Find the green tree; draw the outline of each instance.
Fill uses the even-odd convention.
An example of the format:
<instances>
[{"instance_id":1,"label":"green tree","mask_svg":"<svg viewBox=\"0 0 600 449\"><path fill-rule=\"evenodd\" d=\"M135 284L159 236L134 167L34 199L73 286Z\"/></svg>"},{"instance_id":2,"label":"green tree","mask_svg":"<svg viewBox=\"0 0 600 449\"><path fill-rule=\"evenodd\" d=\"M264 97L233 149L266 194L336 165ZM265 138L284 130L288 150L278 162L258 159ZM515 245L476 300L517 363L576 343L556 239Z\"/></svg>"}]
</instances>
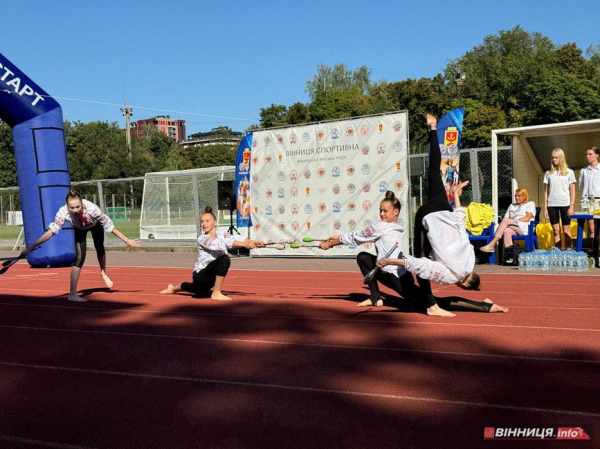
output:
<instances>
[{"instance_id":1,"label":"green tree","mask_svg":"<svg viewBox=\"0 0 600 449\"><path fill-rule=\"evenodd\" d=\"M207 145L209 146L195 147L190 151L191 161L194 168L205 168L210 167L235 165L235 160L237 152L237 146L227 145Z\"/></svg>"},{"instance_id":2,"label":"green tree","mask_svg":"<svg viewBox=\"0 0 600 449\"><path fill-rule=\"evenodd\" d=\"M550 39L538 33L528 33L519 26L507 31L500 31L498 35L487 36L483 43L456 60L450 62L445 70L446 79L455 84L457 69L461 70L465 77L461 85L461 95L476 99L489 106L496 107L504 112L510 126L520 126L520 113L511 113L512 110L519 110L523 108L523 101L529 86L547 77L556 67L555 47Z\"/></svg>"},{"instance_id":3,"label":"green tree","mask_svg":"<svg viewBox=\"0 0 600 449\"><path fill-rule=\"evenodd\" d=\"M17 177L12 132L11 128L6 123L0 123L0 187L9 187L16 186L18 182Z\"/></svg>"},{"instance_id":4,"label":"green tree","mask_svg":"<svg viewBox=\"0 0 600 449\"><path fill-rule=\"evenodd\" d=\"M260 128L269 128L283 126L287 125L287 107L283 105L278 105L272 104L267 108L261 108L260 113L261 120L260 121Z\"/></svg>"},{"instance_id":5,"label":"green tree","mask_svg":"<svg viewBox=\"0 0 600 449\"><path fill-rule=\"evenodd\" d=\"M550 74L544 79L532 84L529 88L525 99L526 111L524 115L525 125L531 125L591 119L600 116L600 96L594 82L584 78L574 73L555 73Z\"/></svg>"},{"instance_id":6,"label":"green tree","mask_svg":"<svg viewBox=\"0 0 600 449\"><path fill-rule=\"evenodd\" d=\"M317 69L317 74L306 82L306 91L309 95L312 102L316 101L320 96L338 92L345 92L358 90L359 94L367 94L371 86L371 79L370 81L371 70L365 66L361 66L353 71L347 68L345 64L340 63L331 67L324 64L320 64Z\"/></svg>"},{"instance_id":7,"label":"green tree","mask_svg":"<svg viewBox=\"0 0 600 449\"><path fill-rule=\"evenodd\" d=\"M296 102L288 108L286 120L287 124L292 125L307 123L311 121L311 119L308 105L300 102Z\"/></svg>"},{"instance_id":8,"label":"green tree","mask_svg":"<svg viewBox=\"0 0 600 449\"><path fill-rule=\"evenodd\" d=\"M465 113L463 123L462 139L461 148L479 148L486 147L491 145L491 132L495 129L502 129L506 127L506 120L503 112L497 108L484 105L481 101L470 99L458 99L452 101L449 111L461 107L465 107Z\"/></svg>"}]
</instances>

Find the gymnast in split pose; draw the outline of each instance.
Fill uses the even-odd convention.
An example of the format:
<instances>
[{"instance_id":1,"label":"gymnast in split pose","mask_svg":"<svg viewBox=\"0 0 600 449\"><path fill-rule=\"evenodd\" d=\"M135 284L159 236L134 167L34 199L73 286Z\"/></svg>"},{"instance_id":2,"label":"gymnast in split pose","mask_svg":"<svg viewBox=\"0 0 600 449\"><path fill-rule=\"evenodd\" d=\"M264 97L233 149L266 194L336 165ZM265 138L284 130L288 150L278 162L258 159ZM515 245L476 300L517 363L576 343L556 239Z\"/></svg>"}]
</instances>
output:
<instances>
[{"instance_id":1,"label":"gymnast in split pose","mask_svg":"<svg viewBox=\"0 0 600 449\"><path fill-rule=\"evenodd\" d=\"M104 232L110 232L119 238L129 247L138 247L142 244L137 240L129 239L116 228L110 218L102 212L98 206L82 198L80 194L74 190L70 190L65 199L66 205L62 206L56 214L54 222L50 223L47 231L38 238L32 245L22 252L20 257L25 257L35 248L48 240L59 231L66 222L70 222L73 226L75 239L76 259L72 268L70 278L70 292L67 300L80 302L88 301L77 294L77 287L82 267L86 258L86 237L89 230L91 232L99 263L101 276L105 284L109 289L113 287L113 282L106 272L106 258L104 244Z\"/></svg>"},{"instance_id":2,"label":"gymnast in split pose","mask_svg":"<svg viewBox=\"0 0 600 449\"><path fill-rule=\"evenodd\" d=\"M422 299L426 302L429 315L454 316L451 312L436 307L437 302L432 293L430 281L445 284L455 284L465 290L481 290L481 282L479 277L474 271L475 259L474 250L469 240L465 227L466 212L461 208L460 199L463 188L470 182L466 181L451 186L456 207L453 211L448 201L446 191L440 175L441 155L436 129L437 121L433 116L427 115L429 140L428 177L428 194L427 203L421 206L416 213L414 240L415 257L406 254L403 258L385 258L378 261L378 266L384 268L390 265L403 267L408 271L416 274L421 290ZM505 312L509 310L499 306L488 299L478 302L463 299L460 306L485 312Z\"/></svg>"},{"instance_id":3,"label":"gymnast in split pose","mask_svg":"<svg viewBox=\"0 0 600 449\"><path fill-rule=\"evenodd\" d=\"M252 240L240 235L234 236L226 232L217 229L217 219L208 205L201 217L201 225L203 233L197 238L198 256L192 275L192 282L183 282L177 285L169 284L166 288L158 293L163 294L174 294L182 291L191 293L195 296L201 296L208 295L212 288L211 300L226 301L232 299L222 293L221 289L231 263L227 249L240 248L252 249L264 246L265 242Z\"/></svg>"}]
</instances>

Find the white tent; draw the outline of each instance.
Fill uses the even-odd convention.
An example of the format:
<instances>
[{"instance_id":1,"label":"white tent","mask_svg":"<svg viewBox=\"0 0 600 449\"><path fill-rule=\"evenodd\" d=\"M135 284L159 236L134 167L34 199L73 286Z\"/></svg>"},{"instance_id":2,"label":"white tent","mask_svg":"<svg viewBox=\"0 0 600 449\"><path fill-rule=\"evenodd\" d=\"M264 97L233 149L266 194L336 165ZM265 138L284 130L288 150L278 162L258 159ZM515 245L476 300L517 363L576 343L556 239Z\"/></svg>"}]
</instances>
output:
<instances>
[{"instance_id":1,"label":"white tent","mask_svg":"<svg viewBox=\"0 0 600 449\"><path fill-rule=\"evenodd\" d=\"M492 135L492 207L497 215L498 211L498 136L510 136L512 140L512 149L513 191L518 187L527 189L531 199L538 206L543 207L544 197L544 187L543 180L544 174L550 167L551 152L556 148L560 148L564 151L568 166L574 170L577 180L581 169L588 165L585 155L586 149L592 146L600 146L600 119L592 120L493 130ZM575 211L579 210L579 188L576 188L577 196Z\"/></svg>"}]
</instances>

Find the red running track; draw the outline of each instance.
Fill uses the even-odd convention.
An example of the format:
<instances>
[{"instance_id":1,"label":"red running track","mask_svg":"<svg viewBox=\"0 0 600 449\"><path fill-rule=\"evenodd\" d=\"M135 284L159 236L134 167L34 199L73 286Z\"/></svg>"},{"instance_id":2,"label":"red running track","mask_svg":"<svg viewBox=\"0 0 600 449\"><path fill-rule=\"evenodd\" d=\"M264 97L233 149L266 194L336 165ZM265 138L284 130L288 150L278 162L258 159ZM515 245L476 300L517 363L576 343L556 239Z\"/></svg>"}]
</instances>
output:
<instances>
[{"instance_id":1,"label":"red running track","mask_svg":"<svg viewBox=\"0 0 600 449\"><path fill-rule=\"evenodd\" d=\"M478 301L488 296L511 310L506 314L459 312L456 318L429 317L405 310L400 300L389 294L391 307L357 308L355 303L368 297L358 273L342 273L231 270L223 290L234 299L230 302L215 302L183 295L163 296L155 293L170 283L188 280L191 270L129 267L111 268L115 289L106 291L95 267L84 268L80 285L89 302L67 303L69 269L36 270L17 264L0 279L0 447L203 448L312 448L531 447L532 441L493 443L483 439L485 427L582 427L592 440L545 443L557 447L598 447L600 414L600 304L596 277L482 275L486 292L463 292L454 287L437 287L436 296L462 295Z\"/></svg>"}]
</instances>

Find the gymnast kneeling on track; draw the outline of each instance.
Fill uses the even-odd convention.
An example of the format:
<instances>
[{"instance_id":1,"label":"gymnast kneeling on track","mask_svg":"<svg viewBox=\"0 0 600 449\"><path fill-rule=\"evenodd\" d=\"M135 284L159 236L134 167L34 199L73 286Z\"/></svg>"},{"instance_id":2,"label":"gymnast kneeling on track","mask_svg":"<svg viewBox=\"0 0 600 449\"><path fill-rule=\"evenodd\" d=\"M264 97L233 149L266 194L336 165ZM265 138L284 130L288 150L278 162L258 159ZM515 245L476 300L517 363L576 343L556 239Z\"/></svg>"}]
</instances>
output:
<instances>
[{"instance_id":1,"label":"gymnast kneeling on track","mask_svg":"<svg viewBox=\"0 0 600 449\"><path fill-rule=\"evenodd\" d=\"M102 212L98 206L82 198L80 194L74 190L70 190L65 200L67 205L61 207L57 213L54 222L49 224L48 230L29 247L21 253L20 257L26 257L34 248L47 241L60 230L67 221L71 223L74 229L76 255L76 259L72 268L70 278L70 292L67 300L80 302L88 301L77 294L77 286L83 264L86 258L86 237L89 230L91 232L99 263L101 276L105 284L109 289L113 287L113 282L106 273L106 258L104 244L104 232L110 232L119 238L129 247L138 247L142 245L139 241L128 238L117 229L109 217Z\"/></svg>"},{"instance_id":2,"label":"gymnast kneeling on track","mask_svg":"<svg viewBox=\"0 0 600 449\"><path fill-rule=\"evenodd\" d=\"M182 291L191 293L195 296L206 296L212 289L211 300L226 301L232 299L222 293L221 289L231 263L227 250L235 248L242 248L251 249L264 246L265 242L252 240L240 235L234 236L226 232L217 229L217 221L211 207L207 206L204 213L201 217L201 226L204 233L197 238L198 256L192 275L192 282L183 282L177 285L169 284L167 288L158 293L163 294L174 294Z\"/></svg>"},{"instance_id":3,"label":"gymnast kneeling on track","mask_svg":"<svg viewBox=\"0 0 600 449\"><path fill-rule=\"evenodd\" d=\"M400 202L392 191L387 191L384 198L380 204L379 213L381 221L360 231L351 232L340 235L332 236L319 244L320 248L325 250L338 245L359 245L369 242L375 242L378 256L365 252L358 253L357 260L361 273L365 276L376 267L376 262L387 254L398 257L401 252L401 245L404 228L397 223L401 207ZM413 276L401 267L387 267L377 273L368 284L370 292L370 298L358 304L359 307L370 306L383 306L383 301L380 296L378 281L385 286L392 289L409 301L414 301L417 294Z\"/></svg>"}]
</instances>

